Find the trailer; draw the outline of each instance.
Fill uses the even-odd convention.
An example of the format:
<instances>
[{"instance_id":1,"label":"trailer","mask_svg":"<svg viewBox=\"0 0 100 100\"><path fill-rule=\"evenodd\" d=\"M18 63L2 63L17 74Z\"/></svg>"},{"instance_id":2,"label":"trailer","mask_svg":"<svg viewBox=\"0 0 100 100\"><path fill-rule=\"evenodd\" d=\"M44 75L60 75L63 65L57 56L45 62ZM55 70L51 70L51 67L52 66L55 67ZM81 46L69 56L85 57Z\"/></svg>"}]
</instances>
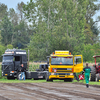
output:
<instances>
[{"instance_id":1,"label":"trailer","mask_svg":"<svg viewBox=\"0 0 100 100\"><path fill-rule=\"evenodd\" d=\"M25 50L15 49L7 49L3 55L2 62L2 76L7 76L7 79L13 79L17 78L19 80L21 75L20 68L21 68L21 64L23 64L26 70L25 73L26 79L33 79L31 78L36 79L44 79L45 77L45 72L46 74L45 70L40 69L42 68L37 69L37 71L31 72L33 71L28 71L27 60L27 55Z\"/></svg>"}]
</instances>

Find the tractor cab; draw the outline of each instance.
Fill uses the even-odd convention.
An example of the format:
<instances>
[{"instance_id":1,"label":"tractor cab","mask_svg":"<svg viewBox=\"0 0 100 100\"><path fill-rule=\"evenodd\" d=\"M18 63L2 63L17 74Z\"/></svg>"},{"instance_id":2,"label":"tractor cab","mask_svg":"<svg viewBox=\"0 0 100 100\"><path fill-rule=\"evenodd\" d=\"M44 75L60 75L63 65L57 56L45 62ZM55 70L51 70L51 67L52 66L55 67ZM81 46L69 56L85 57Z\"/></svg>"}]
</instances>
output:
<instances>
[{"instance_id":1,"label":"tractor cab","mask_svg":"<svg viewBox=\"0 0 100 100\"><path fill-rule=\"evenodd\" d=\"M99 59L100 55L94 55L93 58L95 58L95 64L92 66L90 66L91 70L91 74L90 81L98 81L99 83L100 77L100 63L98 63L98 66L96 61L97 59L98 57Z\"/></svg>"},{"instance_id":2,"label":"tractor cab","mask_svg":"<svg viewBox=\"0 0 100 100\"><path fill-rule=\"evenodd\" d=\"M100 64L99 62L97 66L96 61L96 59L100 57L100 55L96 55L92 57L95 58L95 65L94 65L96 69L96 74L100 73Z\"/></svg>"}]
</instances>

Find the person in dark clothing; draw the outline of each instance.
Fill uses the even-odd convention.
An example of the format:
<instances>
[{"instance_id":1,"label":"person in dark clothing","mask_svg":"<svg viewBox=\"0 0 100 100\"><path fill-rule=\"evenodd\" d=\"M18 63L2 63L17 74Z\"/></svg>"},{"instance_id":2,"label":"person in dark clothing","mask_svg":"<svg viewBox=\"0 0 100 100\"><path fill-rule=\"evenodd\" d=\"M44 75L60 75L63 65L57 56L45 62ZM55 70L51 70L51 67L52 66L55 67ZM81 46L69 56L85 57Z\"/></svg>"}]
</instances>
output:
<instances>
[{"instance_id":1,"label":"person in dark clothing","mask_svg":"<svg viewBox=\"0 0 100 100\"><path fill-rule=\"evenodd\" d=\"M77 76L76 73L74 73L74 77L75 77L78 82L79 80Z\"/></svg>"},{"instance_id":2,"label":"person in dark clothing","mask_svg":"<svg viewBox=\"0 0 100 100\"><path fill-rule=\"evenodd\" d=\"M21 73L20 81L22 79L22 75L24 80L25 80L25 69L22 63L21 65L21 71L20 69Z\"/></svg>"},{"instance_id":3,"label":"person in dark clothing","mask_svg":"<svg viewBox=\"0 0 100 100\"><path fill-rule=\"evenodd\" d=\"M88 68L88 63L86 63L86 66L83 70L82 74L85 73L85 77L86 85L87 89L89 86L89 77L91 72L91 68L89 66Z\"/></svg>"}]
</instances>

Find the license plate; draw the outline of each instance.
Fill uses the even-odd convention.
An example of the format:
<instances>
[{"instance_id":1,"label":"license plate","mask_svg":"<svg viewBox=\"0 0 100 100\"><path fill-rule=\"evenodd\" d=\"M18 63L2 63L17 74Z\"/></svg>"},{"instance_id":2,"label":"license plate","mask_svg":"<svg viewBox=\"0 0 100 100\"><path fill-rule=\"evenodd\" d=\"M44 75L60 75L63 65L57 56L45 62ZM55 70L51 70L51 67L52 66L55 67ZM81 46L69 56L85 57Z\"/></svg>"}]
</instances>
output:
<instances>
[{"instance_id":1,"label":"license plate","mask_svg":"<svg viewBox=\"0 0 100 100\"><path fill-rule=\"evenodd\" d=\"M43 78L43 76L38 76L38 78Z\"/></svg>"},{"instance_id":2,"label":"license plate","mask_svg":"<svg viewBox=\"0 0 100 100\"><path fill-rule=\"evenodd\" d=\"M5 74L6 77L8 74Z\"/></svg>"}]
</instances>

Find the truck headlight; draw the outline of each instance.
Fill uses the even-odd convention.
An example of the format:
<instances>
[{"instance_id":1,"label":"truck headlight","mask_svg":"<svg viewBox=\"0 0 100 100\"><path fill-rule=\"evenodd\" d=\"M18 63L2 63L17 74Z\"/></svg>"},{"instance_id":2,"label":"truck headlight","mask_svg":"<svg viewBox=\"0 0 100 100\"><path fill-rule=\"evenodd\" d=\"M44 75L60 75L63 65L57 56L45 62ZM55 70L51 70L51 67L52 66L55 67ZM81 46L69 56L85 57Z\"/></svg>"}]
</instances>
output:
<instances>
[{"instance_id":1,"label":"truck headlight","mask_svg":"<svg viewBox=\"0 0 100 100\"><path fill-rule=\"evenodd\" d=\"M51 73L51 75L54 75L54 73Z\"/></svg>"},{"instance_id":2,"label":"truck headlight","mask_svg":"<svg viewBox=\"0 0 100 100\"><path fill-rule=\"evenodd\" d=\"M14 73L14 71L10 71L10 73Z\"/></svg>"},{"instance_id":3,"label":"truck headlight","mask_svg":"<svg viewBox=\"0 0 100 100\"><path fill-rule=\"evenodd\" d=\"M70 75L73 75L73 73L70 73Z\"/></svg>"},{"instance_id":4,"label":"truck headlight","mask_svg":"<svg viewBox=\"0 0 100 100\"><path fill-rule=\"evenodd\" d=\"M67 70L72 70L72 68L67 68Z\"/></svg>"}]
</instances>

